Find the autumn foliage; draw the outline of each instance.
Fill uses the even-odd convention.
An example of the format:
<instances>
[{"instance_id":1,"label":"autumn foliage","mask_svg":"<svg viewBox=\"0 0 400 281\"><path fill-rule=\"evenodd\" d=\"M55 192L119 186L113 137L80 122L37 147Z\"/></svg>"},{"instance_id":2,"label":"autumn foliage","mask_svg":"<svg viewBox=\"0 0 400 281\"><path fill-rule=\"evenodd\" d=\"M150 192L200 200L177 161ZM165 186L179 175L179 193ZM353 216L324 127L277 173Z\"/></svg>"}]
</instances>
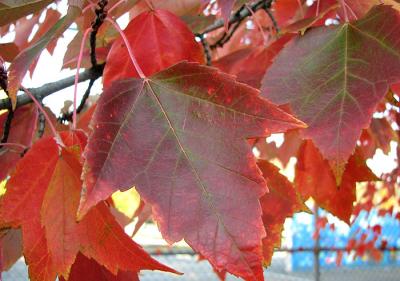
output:
<instances>
[{"instance_id":1,"label":"autumn foliage","mask_svg":"<svg viewBox=\"0 0 400 281\"><path fill-rule=\"evenodd\" d=\"M23 253L31 281L71 280L103 280L116 281L139 280L146 270L158 270L178 274L183 274L155 260L123 230L125 224L113 202L115 192L135 189L141 198L129 220L138 217L135 233L150 216L155 221L164 239L171 244L183 240L204 259L208 260L222 280L228 272L245 280L264 281L263 269L270 264L274 249L280 248L285 219L299 212L312 212L304 202L308 200L350 225L361 211L378 210L381 216L388 214L399 219L399 173L400 19L400 2L393 0L322 0L314 1L290 0L240 1L228 0L68 1L68 10L59 9L62 1L0 1L0 36L15 33L14 42L0 41L0 87L5 94L0 103L0 179L5 186L0 199L0 270L7 270ZM33 73L43 51L53 52L60 37L73 25L78 31L66 49L63 67L77 70L75 77L27 90L23 84L24 77ZM44 97L75 83L75 88L71 92L72 106L57 117L40 103ZM375 175L366 162L378 151L388 154L392 149L397 162L392 172ZM100 77L103 90L96 102L86 100L94 81ZM82 102L76 100L77 82L91 80ZM375 244L352 240L349 248L374 250ZM119 28L116 19L128 13L130 19L124 31ZM278 133L284 134L283 144L265 139ZM294 169L294 178L284 176L288 169ZM372 227L376 235L380 234L379 225Z\"/></svg>"}]
</instances>

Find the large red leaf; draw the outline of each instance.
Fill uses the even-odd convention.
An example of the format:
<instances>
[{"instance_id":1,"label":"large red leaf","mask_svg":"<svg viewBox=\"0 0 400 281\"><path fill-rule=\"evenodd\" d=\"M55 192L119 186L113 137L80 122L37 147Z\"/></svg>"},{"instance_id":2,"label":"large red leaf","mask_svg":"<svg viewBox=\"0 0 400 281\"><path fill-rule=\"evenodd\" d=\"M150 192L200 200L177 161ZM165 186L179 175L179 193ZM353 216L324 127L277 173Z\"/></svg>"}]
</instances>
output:
<instances>
[{"instance_id":1,"label":"large red leaf","mask_svg":"<svg viewBox=\"0 0 400 281\"><path fill-rule=\"evenodd\" d=\"M126 190L135 185L144 201L152 206L154 216L165 239L171 243L183 239L204 256L219 270L225 269L250 280L262 280L261 255L259 246L264 235L258 198L266 191L265 183L257 167L250 148L245 141L246 137L267 135L273 132L279 132L304 125L261 97L257 90L237 82L231 77L212 68L184 62L176 65L145 80L133 79L116 83L103 93L98 101L92 125L94 129L85 153L84 184L83 200L80 207L80 218L99 201L107 199L115 190Z\"/></svg>"},{"instance_id":2,"label":"large red leaf","mask_svg":"<svg viewBox=\"0 0 400 281\"><path fill-rule=\"evenodd\" d=\"M71 272L68 279L66 280L62 277L59 279L62 281L82 281L84 276L84 281L139 281L138 274L133 272L120 272L116 275L114 275L104 267L99 264L94 260L88 258L81 254L78 254L74 264L71 269Z\"/></svg>"},{"instance_id":3,"label":"large red leaf","mask_svg":"<svg viewBox=\"0 0 400 281\"><path fill-rule=\"evenodd\" d=\"M298 153L297 159L295 183L297 188L304 199L311 197L316 201L319 206L325 209L349 224L353 209L353 205L356 199L356 182L369 181L374 181L378 180L366 164L361 152L357 149L354 155L351 156L346 166L341 184L338 186L334 176L327 160L324 159L318 150L310 140L305 140L301 146Z\"/></svg>"},{"instance_id":4,"label":"large red leaf","mask_svg":"<svg viewBox=\"0 0 400 281\"><path fill-rule=\"evenodd\" d=\"M63 141L69 148L60 148L53 138L46 137L36 143L18 165L15 173L6 184L7 191L2 201L1 212L3 220L13 227L22 226L24 253L29 269L30 280L53 281L56 275L68 276L71 267L79 251L88 257L94 259L114 274L117 274L119 270L136 272L142 269L153 269L174 271L152 259L144 250L130 239L114 219L105 203L102 202L92 209L85 218L78 225L76 218L82 184L80 180L81 166L79 155L80 147L84 146L85 138L83 133L62 133Z\"/></svg>"},{"instance_id":5,"label":"large red leaf","mask_svg":"<svg viewBox=\"0 0 400 281\"><path fill-rule=\"evenodd\" d=\"M310 31L287 46L278 56L276 60L264 77L262 91L264 96L279 104L289 103L295 114L310 126L304 131L305 137L313 140L326 159L330 160L339 183L346 162L353 151L362 129L367 127L377 105L387 92L388 85L400 79L400 14L391 7L381 5L373 8L364 19L354 22L335 27L322 27Z\"/></svg>"},{"instance_id":6,"label":"large red leaf","mask_svg":"<svg viewBox=\"0 0 400 281\"><path fill-rule=\"evenodd\" d=\"M285 176L279 173L279 168L264 160L259 160L257 164L266 180L269 188L269 193L266 193L260 200L263 212L263 221L267 236L263 240L263 248L264 264L270 265L274 249L281 246L281 235L286 217L292 217L294 213L302 211L309 211L292 184Z\"/></svg>"},{"instance_id":7,"label":"large red leaf","mask_svg":"<svg viewBox=\"0 0 400 281\"><path fill-rule=\"evenodd\" d=\"M14 112L14 116L12 121L9 135L8 142L13 143L17 143L30 147L35 131L37 122L37 109L35 105L30 105L19 108ZM18 147L10 147L6 146L8 147L3 147L0 151L0 181L6 178L21 158L21 153L23 153L23 149ZM6 121L8 113L6 112L0 115L0 135L3 135L4 122Z\"/></svg>"},{"instance_id":8,"label":"large red leaf","mask_svg":"<svg viewBox=\"0 0 400 281\"><path fill-rule=\"evenodd\" d=\"M162 10L156 10L143 13L133 19L124 31L127 38L141 68L147 77L178 62L184 60L195 62L204 62L204 56L201 46L196 42L193 34L181 19L168 11ZM112 82L124 78L139 77L129 57L128 52L121 37L113 43L107 59L107 63L104 70L103 82L105 87L109 86Z\"/></svg>"},{"instance_id":9,"label":"large red leaf","mask_svg":"<svg viewBox=\"0 0 400 281\"><path fill-rule=\"evenodd\" d=\"M16 170L15 175L10 178L7 183L7 191L3 198L1 208L1 216L4 221L9 223L13 227L22 227L23 239L23 244L25 260L28 266L30 279L34 281L53 281L56 277L56 273L51 264L51 260L49 255L43 228L40 223L40 208L48 181L51 177L53 168L57 162L58 154L58 147L51 138L45 138L35 144L18 164Z\"/></svg>"}]
</instances>

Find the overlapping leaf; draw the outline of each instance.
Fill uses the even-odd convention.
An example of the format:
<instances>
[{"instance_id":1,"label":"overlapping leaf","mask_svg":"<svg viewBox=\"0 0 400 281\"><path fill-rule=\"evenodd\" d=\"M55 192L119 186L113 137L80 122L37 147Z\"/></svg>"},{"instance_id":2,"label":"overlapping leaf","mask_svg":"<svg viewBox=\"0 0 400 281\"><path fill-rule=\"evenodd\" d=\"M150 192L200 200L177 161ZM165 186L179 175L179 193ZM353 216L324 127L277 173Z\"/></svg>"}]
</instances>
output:
<instances>
[{"instance_id":1,"label":"overlapping leaf","mask_svg":"<svg viewBox=\"0 0 400 281\"><path fill-rule=\"evenodd\" d=\"M379 180L367 166L361 152L357 149L354 155L351 156L346 166L341 184L337 185L334 174L330 168L328 161L324 159L318 150L314 145L311 140L305 140L300 148L297 157L298 161L296 167L296 174L295 181L296 187L304 199L311 197L316 201L319 206L325 209L345 222L350 223L350 219L353 209L353 205L356 199L356 182L371 181Z\"/></svg>"},{"instance_id":2,"label":"overlapping leaf","mask_svg":"<svg viewBox=\"0 0 400 281\"><path fill-rule=\"evenodd\" d=\"M93 125L94 129L85 153L84 182L84 193L80 208L80 217L100 201L106 199L114 192L135 186L144 201L152 206L154 216L165 239L171 243L183 239L206 258L219 270L225 269L232 273L250 280L262 280L261 255L260 242L264 235L258 198L266 191L265 183L257 167L250 148L245 141L246 137L265 136L273 132L280 132L305 125L258 96L258 91L243 84L235 82L232 77L208 67L203 67L193 63L180 63L145 80L133 79L116 83L103 93L97 104Z\"/></svg>"},{"instance_id":3,"label":"overlapping leaf","mask_svg":"<svg viewBox=\"0 0 400 281\"><path fill-rule=\"evenodd\" d=\"M256 88L260 88L262 78L270 65L271 65L274 58L281 50L294 36L286 35L277 40L267 47L263 46L243 48L219 59L212 64L225 72L236 76L238 81L248 84Z\"/></svg>"},{"instance_id":4,"label":"overlapping leaf","mask_svg":"<svg viewBox=\"0 0 400 281\"><path fill-rule=\"evenodd\" d=\"M55 0L32 0L24 1L4 0L0 0L0 26L11 23L18 19L43 9L49 4Z\"/></svg>"},{"instance_id":5,"label":"overlapping leaf","mask_svg":"<svg viewBox=\"0 0 400 281\"><path fill-rule=\"evenodd\" d=\"M99 264L94 260L88 258L79 253L71 269L71 272L67 280L61 277L61 281L80 281L84 278L85 281L139 281L138 274L133 272L120 272L116 275L113 274L104 267Z\"/></svg>"},{"instance_id":6,"label":"overlapping leaf","mask_svg":"<svg viewBox=\"0 0 400 281\"><path fill-rule=\"evenodd\" d=\"M263 212L263 221L267 236L263 240L263 250L264 264L270 265L274 249L281 246L281 235L286 217L292 217L294 213L302 211L310 212L309 210L292 184L284 175L280 174L279 169L275 166L267 161L263 160L259 160L257 164L267 182L269 189L269 193L266 193L260 200Z\"/></svg>"},{"instance_id":7,"label":"overlapping leaf","mask_svg":"<svg viewBox=\"0 0 400 281\"><path fill-rule=\"evenodd\" d=\"M14 112L14 116L12 122L11 121L10 133L8 138L8 142L21 144L28 147L31 145L33 137L35 132L37 120L37 110L36 106L31 105L19 108ZM21 154L23 153L23 147L12 147L8 146L0 149L0 181L5 179L14 168L17 163L21 158ZM4 111L4 113L0 115L0 135L3 135L4 122L6 121L8 113Z\"/></svg>"},{"instance_id":8,"label":"overlapping leaf","mask_svg":"<svg viewBox=\"0 0 400 281\"><path fill-rule=\"evenodd\" d=\"M124 31L134 54L138 61L138 63L146 76L151 75L176 63L183 60L201 63L205 61L201 46L196 42L193 34L182 20L174 14L164 10L156 10L143 13L133 19ZM122 38L118 38L114 43L106 60L112 63L107 63L104 70L103 83L106 88L114 81L124 78L139 77L130 59Z\"/></svg>"},{"instance_id":9,"label":"overlapping leaf","mask_svg":"<svg viewBox=\"0 0 400 281\"><path fill-rule=\"evenodd\" d=\"M289 103L295 114L310 126L304 132L305 137L313 140L326 159L330 160L339 183L345 163L353 151L362 129L367 127L377 105L387 92L389 84L400 80L400 17L399 12L390 7L381 5L373 8L364 19L336 27L322 27L310 31L286 47L279 55L274 63L264 77L262 91L264 96L279 104Z\"/></svg>"},{"instance_id":10,"label":"overlapping leaf","mask_svg":"<svg viewBox=\"0 0 400 281\"><path fill-rule=\"evenodd\" d=\"M356 20L366 15L370 9L376 5L385 4L390 5L400 11L400 3L395 0L343 0L341 3L342 5L338 11L341 18L345 20L346 18L350 20Z\"/></svg>"},{"instance_id":11,"label":"overlapping leaf","mask_svg":"<svg viewBox=\"0 0 400 281\"><path fill-rule=\"evenodd\" d=\"M18 46L14 43L0 43L0 53L2 57L6 62L10 62L11 61L18 55L19 51L19 50Z\"/></svg>"},{"instance_id":12,"label":"overlapping leaf","mask_svg":"<svg viewBox=\"0 0 400 281\"><path fill-rule=\"evenodd\" d=\"M30 280L53 281L58 274L68 278L70 269L75 260L76 256L79 252L90 258L94 259L112 273L116 275L120 270L137 272L142 269L153 269L174 271L152 259L143 249L132 241L124 232L112 216L107 206L102 202L92 209L80 223L76 223L76 213L78 208L81 189L79 151L85 144L84 134L78 133L63 133L62 136L67 148L60 148L54 139L47 137L42 139L36 143L19 163L15 173L9 180L7 184L7 191L1 204L1 216L7 226L22 227L24 253L26 261L29 267Z\"/></svg>"},{"instance_id":13,"label":"overlapping leaf","mask_svg":"<svg viewBox=\"0 0 400 281\"><path fill-rule=\"evenodd\" d=\"M22 255L22 235L20 229L11 229L6 231L6 233L0 233L0 272L9 270Z\"/></svg>"},{"instance_id":14,"label":"overlapping leaf","mask_svg":"<svg viewBox=\"0 0 400 281\"><path fill-rule=\"evenodd\" d=\"M32 63L37 60L41 53L51 41L60 36L69 26L79 14L80 10L73 7L69 9L67 15L56 22L48 32L32 45L24 50L15 58L10 66L9 71L9 84L8 93L11 100L14 109L16 105L16 95L19 88L24 77Z\"/></svg>"}]
</instances>

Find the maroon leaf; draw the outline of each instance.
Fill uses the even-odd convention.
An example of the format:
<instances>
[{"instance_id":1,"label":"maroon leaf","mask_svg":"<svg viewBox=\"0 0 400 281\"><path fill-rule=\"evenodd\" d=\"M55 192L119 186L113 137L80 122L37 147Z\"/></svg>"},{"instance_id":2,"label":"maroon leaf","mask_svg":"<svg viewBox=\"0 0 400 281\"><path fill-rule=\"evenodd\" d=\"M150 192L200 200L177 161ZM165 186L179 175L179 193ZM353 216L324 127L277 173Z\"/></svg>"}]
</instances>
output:
<instances>
[{"instance_id":1,"label":"maroon leaf","mask_svg":"<svg viewBox=\"0 0 400 281\"><path fill-rule=\"evenodd\" d=\"M13 119L11 123L10 134L9 132L8 142L13 143L18 143L28 147L30 146L35 132L37 121L37 117L38 115L36 106L32 105L22 107L18 108L14 113ZM6 178L14 168L17 163L21 158L21 154L23 151L23 149L19 147L11 147L7 146L0 149L0 181ZM0 136L3 132L4 123L7 117L7 112L0 115Z\"/></svg>"},{"instance_id":2,"label":"maroon leaf","mask_svg":"<svg viewBox=\"0 0 400 281\"><path fill-rule=\"evenodd\" d=\"M266 191L265 183L257 167L250 148L246 142L245 137L265 136L273 132L281 132L291 128L301 127L303 124L260 97L257 90L236 82L229 76L209 67L203 67L193 63L180 63L145 80L131 79L116 83L103 93L97 104L93 125L94 130L85 152L84 191L79 214L80 218L99 201L107 199L115 190L126 190L135 185L144 201L152 206L154 218L158 223L164 238L171 243L185 239L187 243L204 256L219 270L225 270L249 280L262 280L261 253L261 239L264 235L258 198Z\"/></svg>"},{"instance_id":3,"label":"maroon leaf","mask_svg":"<svg viewBox=\"0 0 400 281\"><path fill-rule=\"evenodd\" d=\"M264 78L262 90L264 96L279 104L289 103L295 115L310 126L304 130L304 136L313 140L326 159L329 159L339 183L346 162L353 151L363 128L367 128L375 109L388 90L389 85L400 80L400 13L389 6L380 5L373 8L364 19L354 22L335 27L323 27L311 30L288 45L278 56Z\"/></svg>"}]
</instances>

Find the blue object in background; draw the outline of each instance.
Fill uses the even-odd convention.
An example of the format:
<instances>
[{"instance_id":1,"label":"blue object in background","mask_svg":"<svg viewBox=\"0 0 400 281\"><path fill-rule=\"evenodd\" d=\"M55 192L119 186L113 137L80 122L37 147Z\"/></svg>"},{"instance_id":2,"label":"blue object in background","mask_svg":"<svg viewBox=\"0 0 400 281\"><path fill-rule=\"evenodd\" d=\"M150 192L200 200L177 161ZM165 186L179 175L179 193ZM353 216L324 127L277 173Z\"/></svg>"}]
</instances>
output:
<instances>
[{"instance_id":1,"label":"blue object in background","mask_svg":"<svg viewBox=\"0 0 400 281\"><path fill-rule=\"evenodd\" d=\"M387 248L394 247L400 247L400 222L396 219L388 215L380 218L375 210L370 212L361 212L351 227L336 219L335 230L331 230L328 225L320 230L320 247L325 248L345 248L351 238L359 241L364 232L367 236L366 242L371 241L374 235L372 230L367 228L367 226L380 225L382 228L382 232L375 245L380 248L383 239L387 242ZM301 213L294 216L291 229L292 237L292 248L296 249L303 248L314 248L316 242L313 238L315 230L315 217L309 214ZM344 251L341 265L349 267L392 266L400 266L400 252L384 251L382 260L377 263L371 258L362 258L358 257L354 260L354 253L348 254ZM297 252L292 254L290 263L293 271L307 271L313 269L314 256L313 252ZM337 266L336 263L337 251L321 251L319 259L321 268L332 268ZM332 217L322 210L319 211L320 216Z\"/></svg>"}]
</instances>

